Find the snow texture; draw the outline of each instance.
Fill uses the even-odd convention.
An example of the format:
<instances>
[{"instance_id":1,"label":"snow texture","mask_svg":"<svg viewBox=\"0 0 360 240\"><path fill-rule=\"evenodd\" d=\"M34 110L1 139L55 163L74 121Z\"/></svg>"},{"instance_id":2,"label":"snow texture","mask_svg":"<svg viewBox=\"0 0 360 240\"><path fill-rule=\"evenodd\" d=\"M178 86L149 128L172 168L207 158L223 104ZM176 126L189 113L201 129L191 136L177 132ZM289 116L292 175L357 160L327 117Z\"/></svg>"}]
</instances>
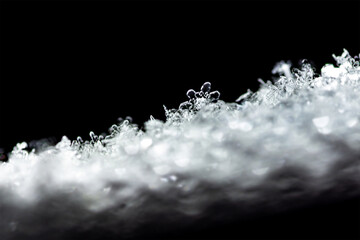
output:
<instances>
[{"instance_id":1,"label":"snow texture","mask_svg":"<svg viewBox=\"0 0 360 240\"><path fill-rule=\"evenodd\" d=\"M152 117L145 124L145 132L141 130L127 119L110 128L110 135L104 137L90 133L91 140L83 142L81 138L71 141L66 136L55 146L29 151L25 142L16 145L7 162L0 164L0 239L52 239L66 239L68 233L75 230L81 233L98 229L123 237L133 237L140 232L145 233L151 226L166 225L167 229L180 229L204 220L214 223L236 216L248 216L291 209L321 201L329 201L360 196L360 157L360 70L358 57L352 58L345 49L342 55L335 58L337 65L325 65L321 70L321 74L316 74L310 64L304 63L300 69L293 69L289 62L278 63L272 72L279 75L276 81L261 82L260 89L253 94L250 90L231 104L219 100L220 92L211 90L211 83L205 83L198 92L190 89L187 93L189 100L181 104L179 109L165 109L167 120L163 122Z\"/></svg>"}]
</instances>

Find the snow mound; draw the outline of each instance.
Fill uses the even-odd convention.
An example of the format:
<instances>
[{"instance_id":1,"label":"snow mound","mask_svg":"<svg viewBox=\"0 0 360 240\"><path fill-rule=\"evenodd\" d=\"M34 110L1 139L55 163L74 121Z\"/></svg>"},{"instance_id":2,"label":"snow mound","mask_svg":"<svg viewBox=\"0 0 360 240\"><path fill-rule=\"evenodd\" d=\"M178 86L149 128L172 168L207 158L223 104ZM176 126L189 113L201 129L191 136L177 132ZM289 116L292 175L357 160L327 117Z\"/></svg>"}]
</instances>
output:
<instances>
[{"instance_id":1,"label":"snow mound","mask_svg":"<svg viewBox=\"0 0 360 240\"><path fill-rule=\"evenodd\" d=\"M304 63L300 69L292 69L290 63L279 62L272 72L280 75L276 81L261 82L260 89L254 93L249 91L238 98L237 102L227 103L219 99L219 91L211 91L211 84L207 81L198 92L192 89L187 92L189 100L181 104L179 109L165 109L166 122L152 118L146 122L144 131L138 129L137 125L125 120L110 128L110 134L105 137L90 133L91 140L84 142L80 137L72 142L66 136L55 146L29 151L25 142L16 145L7 162L0 164L0 239L26 239L46 236L46 239L64 239L70 231L86 232L95 229L101 229L123 237L136 236L136 233L156 224L166 224L168 229L177 229L205 219L210 222L228 218L232 215L248 216L263 212L283 211L319 201L349 198L360 195L360 122L360 70L358 57L352 58L345 49L341 56L334 56L337 65L325 65L317 75L310 64ZM219 212L215 206L219 205L226 206Z\"/></svg>"}]
</instances>

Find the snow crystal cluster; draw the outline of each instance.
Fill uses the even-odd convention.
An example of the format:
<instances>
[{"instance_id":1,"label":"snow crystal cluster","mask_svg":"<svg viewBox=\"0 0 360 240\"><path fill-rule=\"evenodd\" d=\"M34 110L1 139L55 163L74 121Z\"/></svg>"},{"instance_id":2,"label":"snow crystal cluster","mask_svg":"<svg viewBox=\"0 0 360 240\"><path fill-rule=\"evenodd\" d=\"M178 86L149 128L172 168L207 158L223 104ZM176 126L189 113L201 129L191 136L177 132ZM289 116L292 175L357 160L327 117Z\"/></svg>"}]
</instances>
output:
<instances>
[{"instance_id":1,"label":"snow crystal cluster","mask_svg":"<svg viewBox=\"0 0 360 240\"><path fill-rule=\"evenodd\" d=\"M167 119L165 122L152 118L146 122L144 132L127 120L111 127L109 136L103 137L90 133L91 140L85 142L80 138L71 142L66 136L55 146L40 150L26 151L27 143L17 143L7 162L0 164L0 239L16 239L45 236L49 239L65 239L67 232L74 230L84 232L94 229L103 229L122 236L130 236L152 224L165 224L170 229L204 220L217 221L233 214L246 216L260 212L281 211L317 201L352 197L360 195L360 70L358 57L352 58L345 49L343 55L335 58L337 65L325 65L317 75L311 65L304 63L300 69L293 69L289 63L281 62L276 65L272 73L280 74L276 81L261 82L260 89L254 93L250 91L240 96L235 103L227 103L219 99L219 91L211 91L211 84L207 81L199 91L189 90L187 94L189 100L181 104L179 109L165 109ZM216 209L217 204L225 205L220 214Z\"/></svg>"}]
</instances>

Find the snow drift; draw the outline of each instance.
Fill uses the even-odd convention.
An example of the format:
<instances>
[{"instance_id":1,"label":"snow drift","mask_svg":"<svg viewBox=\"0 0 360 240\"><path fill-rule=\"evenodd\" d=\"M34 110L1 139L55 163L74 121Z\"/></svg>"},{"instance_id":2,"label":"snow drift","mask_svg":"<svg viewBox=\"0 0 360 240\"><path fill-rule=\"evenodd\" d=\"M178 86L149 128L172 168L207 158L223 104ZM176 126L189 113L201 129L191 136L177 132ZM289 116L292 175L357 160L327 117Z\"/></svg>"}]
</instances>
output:
<instances>
[{"instance_id":1,"label":"snow drift","mask_svg":"<svg viewBox=\"0 0 360 240\"><path fill-rule=\"evenodd\" d=\"M253 94L250 90L233 103L222 102L218 91L212 91L210 83L205 83L199 91L189 90L187 94L189 100L181 104L179 109L165 109L167 119L165 122L152 118L145 123L145 131L139 130L137 125L125 120L111 127L109 136L98 136L91 132L89 141L84 141L80 138L71 142L66 136L55 146L28 151L26 143L17 143L8 160L0 165L0 239L34 239L42 237L48 239L66 239L70 231L89 232L95 229L109 232L122 238L135 237L140 233L145 234L152 226L163 224L168 230L183 228L201 221L215 223L236 216L248 216L270 212L283 211L320 201L334 201L360 195L360 123L360 70L358 57L352 58L345 49L343 54L335 59L338 66L325 65L317 75L310 64L304 63L300 69L292 69L289 63L281 62L274 67L273 74L280 74L276 81L261 82L260 89Z\"/></svg>"}]
</instances>

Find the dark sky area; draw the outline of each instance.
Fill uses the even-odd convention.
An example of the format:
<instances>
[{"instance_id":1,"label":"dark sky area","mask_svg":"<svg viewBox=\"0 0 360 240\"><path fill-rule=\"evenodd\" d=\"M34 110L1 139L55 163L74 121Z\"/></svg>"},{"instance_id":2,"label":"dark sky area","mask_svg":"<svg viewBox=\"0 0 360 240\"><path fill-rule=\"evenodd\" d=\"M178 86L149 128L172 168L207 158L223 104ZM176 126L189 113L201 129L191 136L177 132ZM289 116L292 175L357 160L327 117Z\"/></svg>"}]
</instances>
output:
<instances>
[{"instance_id":1,"label":"dark sky area","mask_svg":"<svg viewBox=\"0 0 360 240\"><path fill-rule=\"evenodd\" d=\"M73 139L80 135L87 140L90 130L98 134L104 132L121 117L131 116L139 126L151 116L164 120L163 104L170 108L177 108L180 103L187 100L185 93L190 88L199 89L203 82L210 81L214 90L220 90L222 100L233 101L249 88L254 91L259 87L258 78L270 81L272 67L281 60L291 60L296 67L302 58L313 62L318 72L324 63L334 63L331 54L340 55L345 47L352 55L360 54L360 1L314 1L210 1L161 1L157 2L141 1L104 2L66 1L0 1L0 146L7 153L17 142L51 138L58 142L64 134ZM355 223L359 223L359 214L354 214L354 208L343 205L338 208L338 214L347 224L332 226L333 221L323 222L333 216L326 210L320 209L306 230L315 232L316 239L341 239L342 234L349 238L358 238L360 234ZM289 224L288 229L300 223L300 219L292 225L283 217L276 224ZM324 232L327 223L331 228L329 233ZM290 219L301 218L301 213L296 214ZM247 226L249 233L254 225ZM303 239L309 239L305 231ZM288 235L284 234L283 239L289 239Z\"/></svg>"}]
</instances>

